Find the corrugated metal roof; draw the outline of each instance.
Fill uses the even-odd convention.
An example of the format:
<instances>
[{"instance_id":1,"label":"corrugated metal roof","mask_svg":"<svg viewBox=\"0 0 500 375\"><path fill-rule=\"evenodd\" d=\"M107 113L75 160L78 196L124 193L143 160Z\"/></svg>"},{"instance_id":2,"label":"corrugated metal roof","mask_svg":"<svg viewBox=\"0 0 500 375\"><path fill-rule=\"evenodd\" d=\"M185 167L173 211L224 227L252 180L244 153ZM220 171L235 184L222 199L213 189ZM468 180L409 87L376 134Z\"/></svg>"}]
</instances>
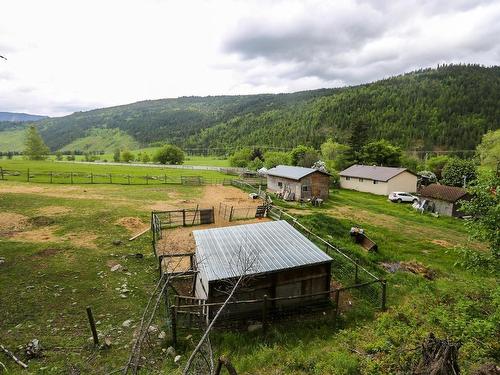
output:
<instances>
[{"instance_id":1,"label":"corrugated metal roof","mask_svg":"<svg viewBox=\"0 0 500 375\"><path fill-rule=\"evenodd\" d=\"M438 199L453 203L464 197L468 192L463 188L444 185L435 184L431 184L424 187L420 190L420 194L422 197Z\"/></svg>"},{"instance_id":2,"label":"corrugated metal roof","mask_svg":"<svg viewBox=\"0 0 500 375\"><path fill-rule=\"evenodd\" d=\"M295 180L299 180L304 177L312 173L317 172L323 173L329 175L328 173L316 169L294 166L279 165L275 167L268 170L267 173L268 175L286 178Z\"/></svg>"},{"instance_id":3,"label":"corrugated metal roof","mask_svg":"<svg viewBox=\"0 0 500 375\"><path fill-rule=\"evenodd\" d=\"M248 275L275 271L331 261L331 258L286 221L269 222L193 231L196 244L196 254L198 265L204 272L209 281L237 277L244 273ZM252 264L249 270L243 272L241 258L249 259Z\"/></svg>"},{"instance_id":4,"label":"corrugated metal roof","mask_svg":"<svg viewBox=\"0 0 500 375\"><path fill-rule=\"evenodd\" d=\"M340 176L343 176L359 178L363 178L380 181L387 181L403 172L408 170L405 168L385 167L375 166L357 165L353 165L348 168L340 172Z\"/></svg>"}]
</instances>

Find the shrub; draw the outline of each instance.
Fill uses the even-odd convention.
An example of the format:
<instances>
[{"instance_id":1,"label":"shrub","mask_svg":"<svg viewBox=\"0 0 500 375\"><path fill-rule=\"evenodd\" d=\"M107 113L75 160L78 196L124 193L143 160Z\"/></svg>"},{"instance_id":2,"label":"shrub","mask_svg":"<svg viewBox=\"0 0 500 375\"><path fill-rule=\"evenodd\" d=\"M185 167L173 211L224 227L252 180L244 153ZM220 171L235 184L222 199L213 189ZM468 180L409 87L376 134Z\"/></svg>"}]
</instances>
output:
<instances>
[{"instance_id":1,"label":"shrub","mask_svg":"<svg viewBox=\"0 0 500 375\"><path fill-rule=\"evenodd\" d=\"M173 145L167 144L157 151L154 156L153 160L162 164L181 164L184 162L185 156L184 152L178 147Z\"/></svg>"}]
</instances>

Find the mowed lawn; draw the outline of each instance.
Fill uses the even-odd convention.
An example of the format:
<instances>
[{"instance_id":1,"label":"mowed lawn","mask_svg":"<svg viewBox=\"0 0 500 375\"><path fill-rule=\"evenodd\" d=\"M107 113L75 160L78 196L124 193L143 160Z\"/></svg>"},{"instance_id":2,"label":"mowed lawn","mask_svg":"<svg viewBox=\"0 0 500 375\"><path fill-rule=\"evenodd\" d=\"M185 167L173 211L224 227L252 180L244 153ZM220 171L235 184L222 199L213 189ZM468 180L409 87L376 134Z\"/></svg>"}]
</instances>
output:
<instances>
[{"instance_id":1,"label":"mowed lawn","mask_svg":"<svg viewBox=\"0 0 500 375\"><path fill-rule=\"evenodd\" d=\"M240 374L370 374L405 373L418 358L420 344L428 333L461 341L460 362L466 374L482 362L498 360L498 347L500 294L496 276L481 269L468 270L455 264L460 258L454 246L465 246L480 252L486 252L484 245L469 241L462 221L417 214L407 205L390 204L385 198L366 194L335 190L321 209L287 204L287 209L303 223L388 280L388 311L380 312L355 301L351 309L342 315L339 329L335 329L329 317L321 315L314 319L291 320L273 326L265 338L260 332L233 331L217 331L212 338L217 355L227 354ZM124 366L130 352L133 335L151 291L158 279L157 263L152 254L149 233L132 242L127 239L148 225L151 208L159 204L179 205L202 196L204 187L173 185L53 185L0 180L0 213L5 219L0 230L0 256L6 259L0 266L0 342L25 360L21 346L37 337L44 348L44 357L29 361L29 370L25 371L0 353L0 361L13 373L40 373L63 374L78 370L82 373L104 374ZM163 309L154 323L167 332L167 337L145 348L145 373L179 373L179 367L161 351L171 345ZM417 262L433 272L432 280L409 272L386 273L379 263L398 261ZM86 306L92 306L99 332L112 340L108 350L93 350L89 341L90 333L85 310ZM379 253L369 255L349 238L349 228L354 225L361 226L379 245ZM178 349L182 365L195 344L182 332ZM50 170L53 163L29 165ZM121 264L125 269L112 272L111 266ZM132 322L128 328L122 324L130 318ZM137 252L145 255L141 260L134 256Z\"/></svg>"}]
</instances>

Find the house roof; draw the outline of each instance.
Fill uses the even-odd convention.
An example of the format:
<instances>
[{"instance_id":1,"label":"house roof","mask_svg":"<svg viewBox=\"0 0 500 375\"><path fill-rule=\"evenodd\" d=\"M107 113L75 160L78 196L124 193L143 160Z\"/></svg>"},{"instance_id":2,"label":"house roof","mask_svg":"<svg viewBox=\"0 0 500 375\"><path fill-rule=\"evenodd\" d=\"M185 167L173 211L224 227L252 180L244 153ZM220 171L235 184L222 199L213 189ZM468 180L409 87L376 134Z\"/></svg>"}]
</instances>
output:
<instances>
[{"instance_id":1,"label":"house roof","mask_svg":"<svg viewBox=\"0 0 500 375\"><path fill-rule=\"evenodd\" d=\"M273 168L272 168L267 171L267 175L275 176L277 177L281 177L294 180L299 180L306 176L315 172L319 172L329 176L329 173L319 170L311 168L300 167L296 166L291 166L279 165Z\"/></svg>"},{"instance_id":2,"label":"house roof","mask_svg":"<svg viewBox=\"0 0 500 375\"><path fill-rule=\"evenodd\" d=\"M264 273L328 262L333 259L325 253L298 231L285 221L274 221L261 223L240 225L236 226L192 231L196 242L196 255L198 266L206 276L208 281L239 277L243 272L247 275ZM243 271L241 258L251 260L251 266L247 271Z\"/></svg>"},{"instance_id":3,"label":"house roof","mask_svg":"<svg viewBox=\"0 0 500 375\"><path fill-rule=\"evenodd\" d=\"M353 165L348 168L340 172L340 176L360 178L382 181L387 181L405 171L414 174L405 168L386 167L376 166L357 165Z\"/></svg>"},{"instance_id":4,"label":"house roof","mask_svg":"<svg viewBox=\"0 0 500 375\"><path fill-rule=\"evenodd\" d=\"M424 187L420 190L420 195L425 198L432 198L441 200L453 203L464 197L468 193L465 189L458 187L436 184L431 184Z\"/></svg>"}]
</instances>

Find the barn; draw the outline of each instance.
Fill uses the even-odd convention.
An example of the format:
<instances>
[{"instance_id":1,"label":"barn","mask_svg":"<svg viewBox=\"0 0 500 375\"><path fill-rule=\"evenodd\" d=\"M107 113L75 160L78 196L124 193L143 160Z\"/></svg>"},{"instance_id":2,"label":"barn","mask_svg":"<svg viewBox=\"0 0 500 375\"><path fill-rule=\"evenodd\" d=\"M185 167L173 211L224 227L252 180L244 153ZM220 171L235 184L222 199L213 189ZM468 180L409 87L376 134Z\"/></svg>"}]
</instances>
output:
<instances>
[{"instance_id":1,"label":"barn","mask_svg":"<svg viewBox=\"0 0 500 375\"><path fill-rule=\"evenodd\" d=\"M417 188L417 176L405 168L386 167L361 165L353 165L339 173L340 177L340 187L346 189L355 190L380 195L388 195L393 192L416 192Z\"/></svg>"},{"instance_id":2,"label":"barn","mask_svg":"<svg viewBox=\"0 0 500 375\"><path fill-rule=\"evenodd\" d=\"M325 303L329 298L332 259L285 220L192 231L196 244L196 259L198 272L194 284L196 298L211 303L223 302L227 297L228 290L241 275L245 276L243 283L236 291L234 300L241 301L256 300L256 303L232 304L225 309L225 314L248 317L260 314L263 307L262 299L269 296L269 310L278 312ZM210 319L217 310L214 309L207 314ZM288 297L300 297L291 299Z\"/></svg>"},{"instance_id":3,"label":"barn","mask_svg":"<svg viewBox=\"0 0 500 375\"><path fill-rule=\"evenodd\" d=\"M326 172L317 169L292 166L279 165L267 171L267 189L272 192L276 193L286 200L305 200L314 198L327 199L329 195L330 179L330 175Z\"/></svg>"},{"instance_id":4,"label":"barn","mask_svg":"<svg viewBox=\"0 0 500 375\"><path fill-rule=\"evenodd\" d=\"M445 216L460 217L466 215L460 211L459 212L460 201L465 200L469 200L470 196L465 189L458 187L436 184L431 184L422 188L419 193L422 200L427 200L426 205L430 207L432 211Z\"/></svg>"}]
</instances>

